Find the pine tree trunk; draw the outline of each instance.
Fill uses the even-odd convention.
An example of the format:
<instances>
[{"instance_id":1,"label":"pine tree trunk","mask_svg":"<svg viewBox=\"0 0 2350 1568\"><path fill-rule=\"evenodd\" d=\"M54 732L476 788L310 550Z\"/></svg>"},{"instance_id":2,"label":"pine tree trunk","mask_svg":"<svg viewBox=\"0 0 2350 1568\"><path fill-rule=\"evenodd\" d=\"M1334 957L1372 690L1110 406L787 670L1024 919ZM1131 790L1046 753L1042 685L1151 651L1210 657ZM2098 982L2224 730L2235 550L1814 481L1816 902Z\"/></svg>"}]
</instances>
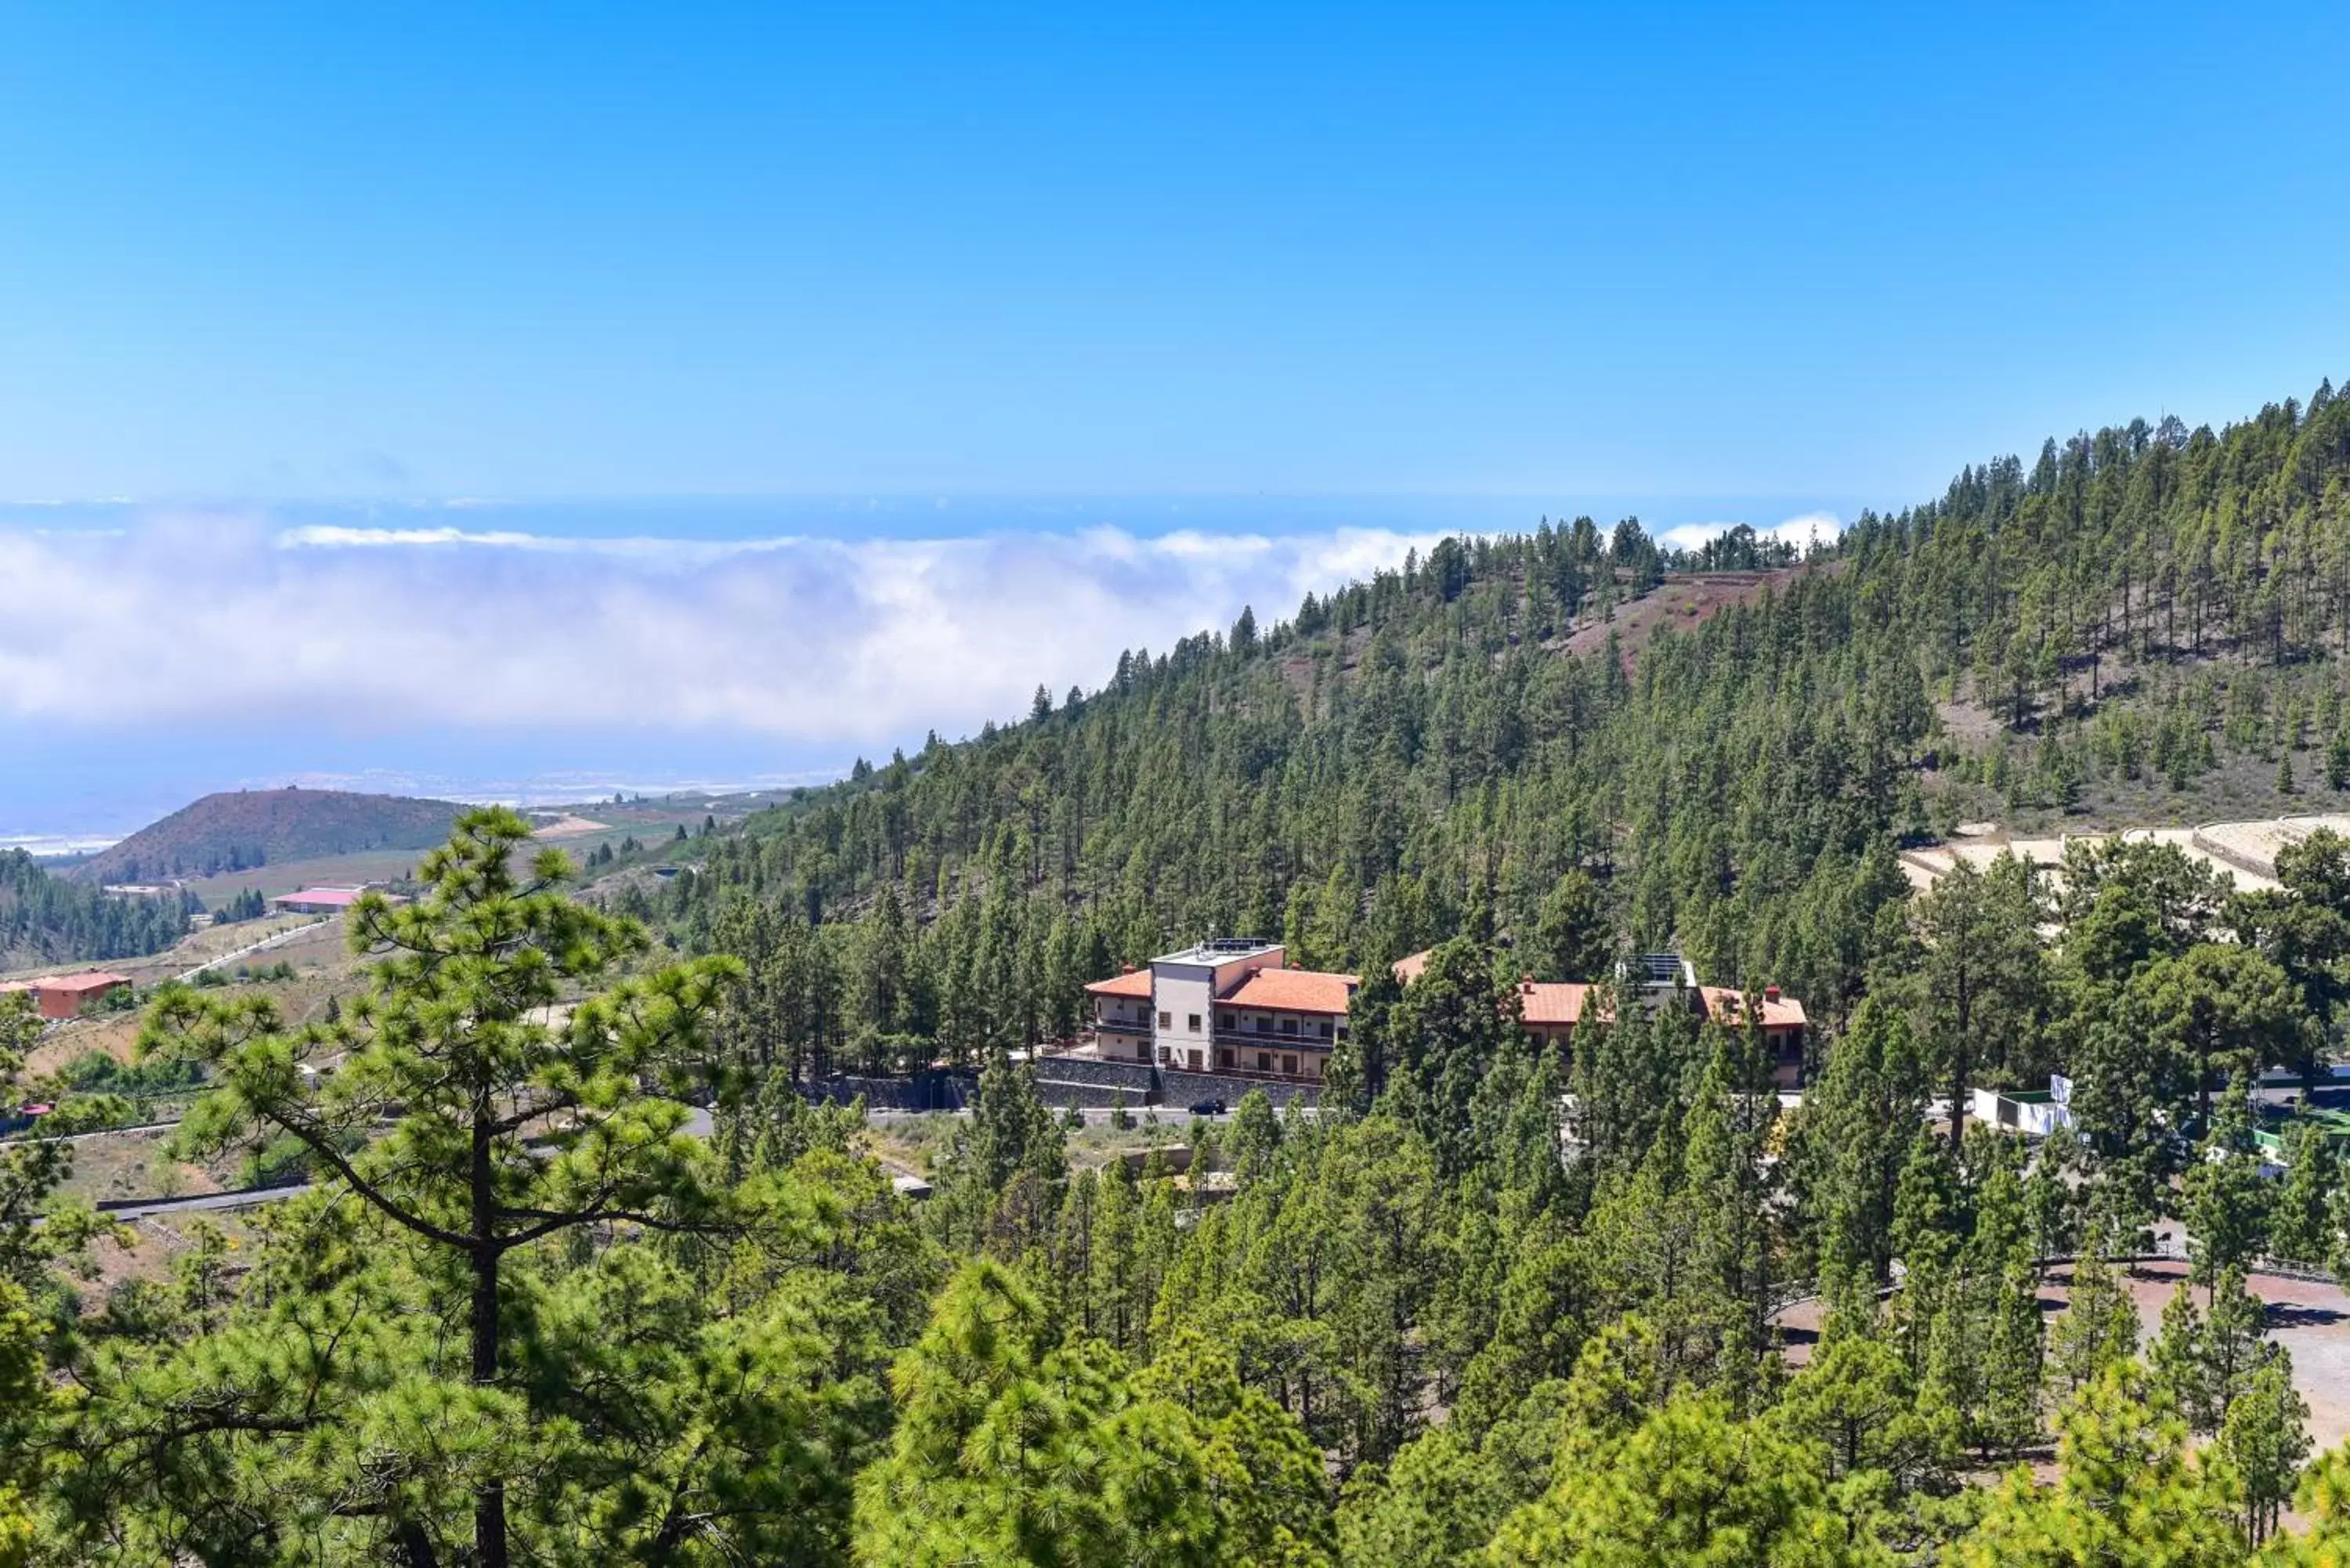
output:
<instances>
[{"instance_id":1,"label":"pine tree trunk","mask_svg":"<svg viewBox=\"0 0 2350 1568\"><path fill-rule=\"evenodd\" d=\"M1963 1062L1951 1074L1950 1116L1950 1146L1954 1159L1962 1153L1967 1087L1970 1075Z\"/></svg>"},{"instance_id":2,"label":"pine tree trunk","mask_svg":"<svg viewBox=\"0 0 2350 1568\"><path fill-rule=\"evenodd\" d=\"M471 1381L477 1386L491 1386L497 1381L499 1355L500 1251L496 1244L491 1118L486 1106L479 1106L474 1116L472 1143L472 1220L475 1241L471 1324ZM481 1568L507 1568L509 1562L504 1480L493 1479L477 1492L475 1505L475 1560Z\"/></svg>"}]
</instances>

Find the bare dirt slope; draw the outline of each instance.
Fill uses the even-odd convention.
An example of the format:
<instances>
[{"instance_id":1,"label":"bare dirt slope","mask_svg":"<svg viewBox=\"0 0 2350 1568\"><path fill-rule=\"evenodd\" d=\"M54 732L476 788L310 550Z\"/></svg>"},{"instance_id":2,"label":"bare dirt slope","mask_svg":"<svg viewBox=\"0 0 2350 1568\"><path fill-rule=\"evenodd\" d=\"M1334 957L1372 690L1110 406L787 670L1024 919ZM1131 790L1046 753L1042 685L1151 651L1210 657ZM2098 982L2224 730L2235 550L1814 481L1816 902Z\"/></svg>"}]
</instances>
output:
<instances>
[{"instance_id":1,"label":"bare dirt slope","mask_svg":"<svg viewBox=\"0 0 2350 1568\"><path fill-rule=\"evenodd\" d=\"M1586 621L1566 638L1563 650L1571 654L1596 653L1604 649L1612 631L1626 662L1630 662L1659 631L1670 628L1691 628L1732 606L1755 602L1765 593L1783 587L1805 566L1764 572L1698 573L1669 577L1660 587L1642 597L1617 607L1611 619Z\"/></svg>"}]
</instances>

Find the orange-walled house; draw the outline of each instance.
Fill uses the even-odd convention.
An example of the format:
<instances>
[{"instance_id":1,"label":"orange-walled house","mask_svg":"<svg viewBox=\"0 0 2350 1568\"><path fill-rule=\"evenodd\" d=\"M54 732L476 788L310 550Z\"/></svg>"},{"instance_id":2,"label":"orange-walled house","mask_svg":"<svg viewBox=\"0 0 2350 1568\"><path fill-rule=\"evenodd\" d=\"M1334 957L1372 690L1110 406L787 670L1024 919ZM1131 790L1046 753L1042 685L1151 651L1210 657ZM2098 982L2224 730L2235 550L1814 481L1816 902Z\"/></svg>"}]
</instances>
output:
<instances>
[{"instance_id":1,"label":"orange-walled house","mask_svg":"<svg viewBox=\"0 0 2350 1568\"><path fill-rule=\"evenodd\" d=\"M0 984L0 992L31 992L38 1015L48 1022L75 1018L86 1005L113 992L130 988L134 982L128 977L105 971L89 971L79 974Z\"/></svg>"}]
</instances>

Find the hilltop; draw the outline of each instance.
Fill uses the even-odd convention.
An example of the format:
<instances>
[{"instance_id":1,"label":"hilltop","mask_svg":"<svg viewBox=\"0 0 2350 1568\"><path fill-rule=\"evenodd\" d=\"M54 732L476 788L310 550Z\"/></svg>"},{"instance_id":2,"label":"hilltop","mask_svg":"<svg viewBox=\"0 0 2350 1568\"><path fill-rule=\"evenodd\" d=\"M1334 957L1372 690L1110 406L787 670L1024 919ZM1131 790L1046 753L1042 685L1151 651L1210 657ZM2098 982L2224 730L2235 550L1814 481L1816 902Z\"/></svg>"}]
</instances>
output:
<instances>
[{"instance_id":1,"label":"hilltop","mask_svg":"<svg viewBox=\"0 0 2350 1568\"><path fill-rule=\"evenodd\" d=\"M447 801L288 787L284 789L212 794L198 800L72 868L71 876L84 882L110 884L217 873L374 849L424 849L444 839L462 807Z\"/></svg>"}]
</instances>

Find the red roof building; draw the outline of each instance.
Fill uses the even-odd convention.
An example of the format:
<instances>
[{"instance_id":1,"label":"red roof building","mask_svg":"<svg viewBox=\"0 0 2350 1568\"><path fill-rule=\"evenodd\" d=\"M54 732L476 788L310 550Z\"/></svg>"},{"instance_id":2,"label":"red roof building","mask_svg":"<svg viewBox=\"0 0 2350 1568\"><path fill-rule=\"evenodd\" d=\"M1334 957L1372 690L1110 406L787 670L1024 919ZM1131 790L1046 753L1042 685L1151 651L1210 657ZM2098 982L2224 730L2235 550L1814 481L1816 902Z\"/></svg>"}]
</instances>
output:
<instances>
[{"instance_id":1,"label":"red roof building","mask_svg":"<svg viewBox=\"0 0 2350 1568\"><path fill-rule=\"evenodd\" d=\"M1359 976L1288 968L1281 944L1237 939L1208 941L1086 986L1094 1008L1094 1053L1103 1058L1183 1070L1317 1083L1344 1038ZM1745 1026L1748 997L1735 989L1697 985L1689 965L1672 954L1645 957L1624 975L1625 991L1648 1010L1674 1004L1730 1029ZM1565 1051L1586 1012L1602 1004L1609 991L1585 981L1522 981L1518 999L1522 1024L1535 1045ZM1807 1017L1801 1003L1767 986L1755 999L1775 1075L1789 1088L1799 1084ZM1394 973L1408 985L1419 980L1430 956L1422 951L1395 963Z\"/></svg>"},{"instance_id":2,"label":"red roof building","mask_svg":"<svg viewBox=\"0 0 2350 1568\"><path fill-rule=\"evenodd\" d=\"M1346 1035L1346 1018L1359 979L1354 975L1289 969L1283 945L1245 939L1220 939L1156 959L1149 965L1087 986L1094 1005L1094 1053L1106 1059L1150 1064L1161 1068L1317 1082L1331 1053Z\"/></svg>"},{"instance_id":3,"label":"red roof building","mask_svg":"<svg viewBox=\"0 0 2350 1568\"><path fill-rule=\"evenodd\" d=\"M30 992L40 1017L51 1022L76 1017L86 1005L113 992L129 990L134 982L128 977L108 971L94 971L0 984L0 993Z\"/></svg>"},{"instance_id":4,"label":"red roof building","mask_svg":"<svg viewBox=\"0 0 2350 1568\"><path fill-rule=\"evenodd\" d=\"M1529 980L1520 983L1521 1020L1530 1038L1539 1045L1565 1050L1599 988L1582 982L1541 982ZM1759 1023L1773 1064L1773 1076L1785 1087L1799 1087L1807 1017L1802 1002L1783 996L1774 985L1759 993ZM1663 1005L1678 995L1691 1012L1726 1028L1743 1028L1747 1021L1745 994L1731 987L1646 986L1639 988L1649 1007Z\"/></svg>"},{"instance_id":5,"label":"red roof building","mask_svg":"<svg viewBox=\"0 0 2350 1568\"><path fill-rule=\"evenodd\" d=\"M334 913L348 909L364 894L366 888L356 887L320 887L305 888L298 891L273 898L269 903L284 911L304 913Z\"/></svg>"}]
</instances>

